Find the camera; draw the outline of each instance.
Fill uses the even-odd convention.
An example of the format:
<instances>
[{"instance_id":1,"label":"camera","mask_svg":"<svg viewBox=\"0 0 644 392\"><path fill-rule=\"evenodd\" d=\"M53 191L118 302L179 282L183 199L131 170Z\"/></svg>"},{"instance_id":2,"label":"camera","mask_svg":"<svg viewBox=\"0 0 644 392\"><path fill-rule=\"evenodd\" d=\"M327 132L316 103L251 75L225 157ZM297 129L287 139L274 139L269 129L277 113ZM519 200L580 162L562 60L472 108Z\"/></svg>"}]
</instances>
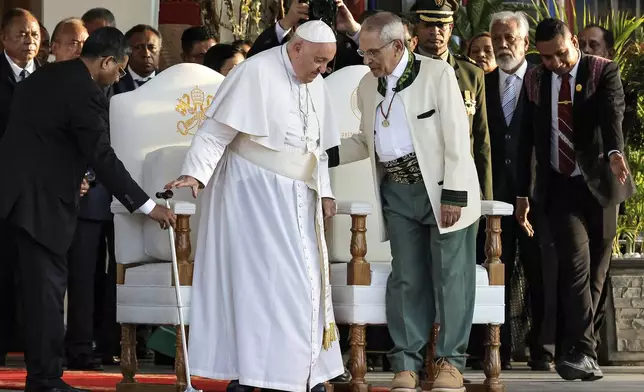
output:
<instances>
[{"instance_id":1,"label":"camera","mask_svg":"<svg viewBox=\"0 0 644 392\"><path fill-rule=\"evenodd\" d=\"M320 20L324 22L328 25L335 31L335 27L337 11L337 6L334 0L299 0L300 3L307 3L309 6L309 20ZM306 21L300 21L300 23L304 23Z\"/></svg>"}]
</instances>

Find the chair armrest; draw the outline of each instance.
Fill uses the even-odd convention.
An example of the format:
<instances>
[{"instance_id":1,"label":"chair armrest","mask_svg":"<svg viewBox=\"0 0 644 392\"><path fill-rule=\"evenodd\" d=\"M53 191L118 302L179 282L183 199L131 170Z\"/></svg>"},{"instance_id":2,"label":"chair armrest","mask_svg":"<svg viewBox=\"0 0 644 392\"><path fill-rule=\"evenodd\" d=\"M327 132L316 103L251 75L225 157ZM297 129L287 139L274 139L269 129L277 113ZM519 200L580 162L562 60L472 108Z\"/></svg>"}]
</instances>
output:
<instances>
[{"instance_id":1,"label":"chair armrest","mask_svg":"<svg viewBox=\"0 0 644 392\"><path fill-rule=\"evenodd\" d=\"M481 214L483 215L504 216L508 216L514 214L514 209L513 205L505 202L490 200L492 201L484 200L481 203Z\"/></svg>"},{"instance_id":2,"label":"chair armrest","mask_svg":"<svg viewBox=\"0 0 644 392\"><path fill-rule=\"evenodd\" d=\"M182 201L177 201L171 200L170 203L172 210L178 215L194 215L196 212L196 206L194 203ZM111 204L111 212L114 214L124 214L128 215L132 214L117 200L114 200ZM164 201L159 199L154 201L158 204L164 205ZM142 214L138 209L133 214Z\"/></svg>"},{"instance_id":3,"label":"chair armrest","mask_svg":"<svg viewBox=\"0 0 644 392\"><path fill-rule=\"evenodd\" d=\"M338 215L360 215L367 216L372 214L372 205L366 202L350 201L336 201Z\"/></svg>"}]
</instances>

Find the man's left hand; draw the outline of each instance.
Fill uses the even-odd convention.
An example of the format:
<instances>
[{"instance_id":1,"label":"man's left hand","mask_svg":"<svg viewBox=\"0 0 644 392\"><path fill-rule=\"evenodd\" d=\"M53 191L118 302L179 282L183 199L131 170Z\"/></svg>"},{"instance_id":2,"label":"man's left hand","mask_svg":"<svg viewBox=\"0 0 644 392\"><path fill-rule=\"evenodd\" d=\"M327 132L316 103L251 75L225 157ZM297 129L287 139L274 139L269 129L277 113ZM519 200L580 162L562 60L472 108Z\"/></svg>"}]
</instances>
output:
<instances>
[{"instance_id":1,"label":"man's left hand","mask_svg":"<svg viewBox=\"0 0 644 392\"><path fill-rule=\"evenodd\" d=\"M441 221L440 223L442 227L447 228L452 226L460 219L462 207L458 206L451 205L441 204L440 213L441 211L440 217Z\"/></svg>"},{"instance_id":2,"label":"man's left hand","mask_svg":"<svg viewBox=\"0 0 644 392\"><path fill-rule=\"evenodd\" d=\"M336 203L334 199L330 198L322 198L322 207L324 220L332 217L336 215L337 209Z\"/></svg>"},{"instance_id":3,"label":"man's left hand","mask_svg":"<svg viewBox=\"0 0 644 392\"><path fill-rule=\"evenodd\" d=\"M83 197L88 191L90 187L90 185L87 179L83 177L80 189L80 197Z\"/></svg>"},{"instance_id":4,"label":"man's left hand","mask_svg":"<svg viewBox=\"0 0 644 392\"><path fill-rule=\"evenodd\" d=\"M629 173L628 168L627 170L625 159L621 153L614 153L609 156L610 166L611 170L620 183L620 184L624 185L626 181L627 177Z\"/></svg>"},{"instance_id":5,"label":"man's left hand","mask_svg":"<svg viewBox=\"0 0 644 392\"><path fill-rule=\"evenodd\" d=\"M354 35L360 28L360 24L356 22L351 13L342 0L335 0L337 8L336 27L337 31L350 35Z\"/></svg>"}]
</instances>

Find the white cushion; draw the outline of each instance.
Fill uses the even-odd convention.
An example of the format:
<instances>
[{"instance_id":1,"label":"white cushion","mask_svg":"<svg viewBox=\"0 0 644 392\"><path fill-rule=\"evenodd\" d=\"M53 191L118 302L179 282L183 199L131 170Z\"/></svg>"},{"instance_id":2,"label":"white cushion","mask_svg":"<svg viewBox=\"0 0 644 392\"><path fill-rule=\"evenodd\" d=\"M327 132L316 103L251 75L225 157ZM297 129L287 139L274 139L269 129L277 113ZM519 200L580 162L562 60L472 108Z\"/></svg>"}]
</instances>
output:
<instances>
[{"instance_id":1,"label":"white cushion","mask_svg":"<svg viewBox=\"0 0 644 392\"><path fill-rule=\"evenodd\" d=\"M371 286L346 286L347 263L336 263L331 265L331 278L334 311L337 323L378 324L386 324L385 299L387 279L391 271L391 264L380 262L370 263L371 281ZM502 324L504 320L504 314L505 286L490 286L487 271L484 267L476 265L476 288L475 307L473 323L478 324L498 323Z\"/></svg>"},{"instance_id":2,"label":"white cushion","mask_svg":"<svg viewBox=\"0 0 644 392\"><path fill-rule=\"evenodd\" d=\"M182 63L173 66L161 72L143 86L133 91L116 95L110 100L110 125L111 145L135 181L141 185L151 197L168 182L176 178L176 171L162 173L160 169L145 182L144 177L144 161L147 154L168 146L189 146L196 131L205 118L204 114L210 105L224 77L210 68L197 64ZM124 264L169 258L167 232L152 228L156 224L143 217L127 213L115 217L115 245L117 262ZM146 236L150 239L149 254L146 255L144 241L144 226L148 227ZM195 230L197 225L191 218L191 229Z\"/></svg>"},{"instance_id":3,"label":"white cushion","mask_svg":"<svg viewBox=\"0 0 644 392\"><path fill-rule=\"evenodd\" d=\"M340 324L386 324L385 287L359 286L351 286L337 287L333 286L332 291L333 305L336 322ZM477 286L474 311L473 324L501 324L505 323L504 286Z\"/></svg>"},{"instance_id":4,"label":"white cushion","mask_svg":"<svg viewBox=\"0 0 644 392\"><path fill-rule=\"evenodd\" d=\"M143 163L143 188L147 193L152 195L161 190L169 181L179 177L184 158L190 146L171 146L158 149L147 154ZM159 225L150 219L144 223L143 236L145 247L145 254L159 260L171 260L171 254L168 231L160 229ZM196 247L197 233L199 219L198 208L190 218L191 237L191 254L189 258L193 259ZM192 196L190 189L184 188L177 190L173 190L174 194L172 202L176 203L182 201L195 204L196 200Z\"/></svg>"},{"instance_id":5,"label":"white cushion","mask_svg":"<svg viewBox=\"0 0 644 392\"><path fill-rule=\"evenodd\" d=\"M371 278L371 286L377 286L382 287L386 286L387 280L391 272L391 264L383 262L370 262ZM333 286L346 286L346 282L348 263L332 263L330 270L330 281ZM482 265L476 265L476 286L489 286L489 280L487 271Z\"/></svg>"},{"instance_id":6,"label":"white cushion","mask_svg":"<svg viewBox=\"0 0 644 392\"><path fill-rule=\"evenodd\" d=\"M165 324L172 325L179 325L179 320L175 289L172 285L172 263L162 263L148 264L126 269L125 283L117 286L117 322L122 323L148 324L159 325ZM180 286L184 318L184 322L189 323L189 311L191 300L191 286Z\"/></svg>"}]
</instances>

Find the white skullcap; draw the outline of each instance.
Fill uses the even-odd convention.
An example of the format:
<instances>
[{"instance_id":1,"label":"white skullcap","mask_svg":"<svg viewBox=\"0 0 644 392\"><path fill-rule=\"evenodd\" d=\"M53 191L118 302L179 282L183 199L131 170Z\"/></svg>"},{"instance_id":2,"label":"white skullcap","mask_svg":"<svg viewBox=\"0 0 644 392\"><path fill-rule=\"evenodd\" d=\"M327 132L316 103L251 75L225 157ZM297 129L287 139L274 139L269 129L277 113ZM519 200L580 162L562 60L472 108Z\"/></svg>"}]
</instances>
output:
<instances>
[{"instance_id":1,"label":"white skullcap","mask_svg":"<svg viewBox=\"0 0 644 392\"><path fill-rule=\"evenodd\" d=\"M314 20L312 21L308 21L299 26L296 30L295 34L302 39L312 43L337 43L334 31L324 22L319 20Z\"/></svg>"}]
</instances>

